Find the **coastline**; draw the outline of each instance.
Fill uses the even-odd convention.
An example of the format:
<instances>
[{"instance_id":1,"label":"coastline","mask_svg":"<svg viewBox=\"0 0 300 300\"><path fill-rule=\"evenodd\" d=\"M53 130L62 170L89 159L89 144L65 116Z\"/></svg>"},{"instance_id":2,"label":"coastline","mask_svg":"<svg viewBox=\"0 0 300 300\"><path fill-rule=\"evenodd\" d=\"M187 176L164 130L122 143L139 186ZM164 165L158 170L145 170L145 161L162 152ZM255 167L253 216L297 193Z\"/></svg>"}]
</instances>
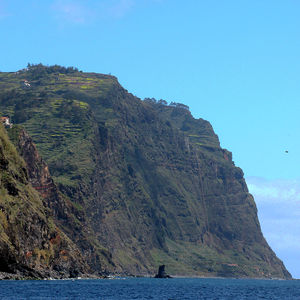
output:
<instances>
[{"instance_id":1,"label":"coastline","mask_svg":"<svg viewBox=\"0 0 300 300\"><path fill-rule=\"evenodd\" d=\"M81 274L77 277L62 277L58 276L48 277L41 277L25 276L21 274L14 274L6 272L0 272L0 281L5 280L46 280L96 280L100 279L113 280L121 280L135 278L156 278L151 274L140 275L116 274L103 275L87 274ZM170 280L175 279L222 279L227 280L225 279L248 280L268 280L281 281L300 280L296 278L286 279L281 278L251 277L224 277L210 276L176 275L172 275L172 278L165 278ZM155 279L161 279L160 277Z\"/></svg>"}]
</instances>

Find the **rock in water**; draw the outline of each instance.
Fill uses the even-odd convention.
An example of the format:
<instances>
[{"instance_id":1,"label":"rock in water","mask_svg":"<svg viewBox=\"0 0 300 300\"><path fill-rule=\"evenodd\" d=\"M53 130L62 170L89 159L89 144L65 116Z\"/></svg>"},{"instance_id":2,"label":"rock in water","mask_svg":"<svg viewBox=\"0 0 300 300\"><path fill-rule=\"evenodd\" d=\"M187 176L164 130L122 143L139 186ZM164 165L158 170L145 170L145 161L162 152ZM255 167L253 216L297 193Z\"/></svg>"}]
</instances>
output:
<instances>
[{"instance_id":1,"label":"rock in water","mask_svg":"<svg viewBox=\"0 0 300 300\"><path fill-rule=\"evenodd\" d=\"M165 272L165 265L160 265L158 270L158 274L155 275L155 278L173 278Z\"/></svg>"}]
</instances>

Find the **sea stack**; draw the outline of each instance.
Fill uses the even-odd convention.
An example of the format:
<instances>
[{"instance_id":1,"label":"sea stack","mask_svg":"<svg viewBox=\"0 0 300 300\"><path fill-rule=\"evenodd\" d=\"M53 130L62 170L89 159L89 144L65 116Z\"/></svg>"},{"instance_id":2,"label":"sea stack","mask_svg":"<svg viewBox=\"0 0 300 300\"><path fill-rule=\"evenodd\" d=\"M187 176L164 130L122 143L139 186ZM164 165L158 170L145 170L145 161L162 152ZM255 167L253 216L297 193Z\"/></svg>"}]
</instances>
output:
<instances>
[{"instance_id":1,"label":"sea stack","mask_svg":"<svg viewBox=\"0 0 300 300\"><path fill-rule=\"evenodd\" d=\"M160 265L158 270L158 274L155 275L155 278L173 278L165 272L165 265Z\"/></svg>"}]
</instances>

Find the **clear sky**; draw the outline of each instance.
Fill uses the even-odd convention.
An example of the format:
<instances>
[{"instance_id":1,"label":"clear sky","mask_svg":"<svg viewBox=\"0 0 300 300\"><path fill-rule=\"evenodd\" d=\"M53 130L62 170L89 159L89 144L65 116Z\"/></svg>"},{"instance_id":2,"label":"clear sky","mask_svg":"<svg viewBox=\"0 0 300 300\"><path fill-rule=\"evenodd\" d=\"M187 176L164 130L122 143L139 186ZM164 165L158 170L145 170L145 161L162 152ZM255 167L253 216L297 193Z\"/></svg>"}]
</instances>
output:
<instances>
[{"instance_id":1,"label":"clear sky","mask_svg":"<svg viewBox=\"0 0 300 300\"><path fill-rule=\"evenodd\" d=\"M300 152L300 117L300 1L295 0L99 0L0 0L0 71L14 71L26 67L27 63L58 64L77 67L81 70L114 74L127 90L141 98L150 97L188 104L193 115L210 121L219 137L223 147L232 151L235 164L243 169L251 192L255 197L264 234L272 247L295 277L300 278L300 254L291 250L300 244Z\"/></svg>"}]
</instances>

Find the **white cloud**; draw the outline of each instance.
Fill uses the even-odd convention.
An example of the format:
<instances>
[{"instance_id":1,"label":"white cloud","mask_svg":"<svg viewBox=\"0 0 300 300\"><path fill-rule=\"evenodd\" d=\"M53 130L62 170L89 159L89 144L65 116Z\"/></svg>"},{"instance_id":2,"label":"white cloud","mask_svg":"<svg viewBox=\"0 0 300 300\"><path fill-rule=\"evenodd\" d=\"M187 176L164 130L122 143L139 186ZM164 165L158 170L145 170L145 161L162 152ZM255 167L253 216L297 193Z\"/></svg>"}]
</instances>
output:
<instances>
[{"instance_id":1,"label":"white cloud","mask_svg":"<svg viewBox=\"0 0 300 300\"><path fill-rule=\"evenodd\" d=\"M274 187L262 186L258 186L254 184L248 184L249 191L254 194L257 195L268 198L268 197L272 197L277 198L278 196L278 189Z\"/></svg>"},{"instance_id":2,"label":"white cloud","mask_svg":"<svg viewBox=\"0 0 300 300\"><path fill-rule=\"evenodd\" d=\"M0 0L0 20L9 16L11 15L6 11L5 6L5 2L4 0Z\"/></svg>"},{"instance_id":3,"label":"white cloud","mask_svg":"<svg viewBox=\"0 0 300 300\"><path fill-rule=\"evenodd\" d=\"M87 3L80 1L61 0L57 0L53 2L52 8L55 13L55 16L62 22L64 22L76 24L83 24L90 20L93 14L92 11L87 4Z\"/></svg>"},{"instance_id":4,"label":"white cloud","mask_svg":"<svg viewBox=\"0 0 300 300\"><path fill-rule=\"evenodd\" d=\"M96 21L97 20L120 19L124 17L130 13L138 7L143 7L145 10L148 4L156 4L161 3L165 0L103 0L99 1L85 0L53 0L52 9L54 13L56 18L62 23L79 24L84 24Z\"/></svg>"},{"instance_id":5,"label":"white cloud","mask_svg":"<svg viewBox=\"0 0 300 300\"><path fill-rule=\"evenodd\" d=\"M300 278L300 179L294 180L268 180L263 178L253 177L246 178L250 193L254 196L263 233L269 244L275 252L284 262L287 268L295 278Z\"/></svg>"},{"instance_id":6,"label":"white cloud","mask_svg":"<svg viewBox=\"0 0 300 300\"><path fill-rule=\"evenodd\" d=\"M285 203L289 202L300 203L300 180L286 180L281 179L273 180L268 180L263 178L253 177L249 177L247 180L248 187L250 192L255 196L259 197L259 201L269 201L279 203Z\"/></svg>"},{"instance_id":7,"label":"white cloud","mask_svg":"<svg viewBox=\"0 0 300 300\"><path fill-rule=\"evenodd\" d=\"M123 17L130 12L133 7L135 3L135 0L106 0L95 2L88 0L55 0L52 6L52 10L55 16L62 25L66 23L80 25L86 24L96 20L96 19L100 20L111 19L111 18L116 19Z\"/></svg>"},{"instance_id":8,"label":"white cloud","mask_svg":"<svg viewBox=\"0 0 300 300\"><path fill-rule=\"evenodd\" d=\"M281 236L277 234L279 233L271 233L269 234L269 238L274 242L276 242L277 247L283 250L289 249L293 249L298 251L299 253L300 249L299 237L291 233L286 233L286 232Z\"/></svg>"},{"instance_id":9,"label":"white cloud","mask_svg":"<svg viewBox=\"0 0 300 300\"><path fill-rule=\"evenodd\" d=\"M124 16L128 13L129 13L135 4L135 1L133 0L116 0L118 1L113 1L113 3L108 7L108 11L112 17L120 18Z\"/></svg>"}]
</instances>

